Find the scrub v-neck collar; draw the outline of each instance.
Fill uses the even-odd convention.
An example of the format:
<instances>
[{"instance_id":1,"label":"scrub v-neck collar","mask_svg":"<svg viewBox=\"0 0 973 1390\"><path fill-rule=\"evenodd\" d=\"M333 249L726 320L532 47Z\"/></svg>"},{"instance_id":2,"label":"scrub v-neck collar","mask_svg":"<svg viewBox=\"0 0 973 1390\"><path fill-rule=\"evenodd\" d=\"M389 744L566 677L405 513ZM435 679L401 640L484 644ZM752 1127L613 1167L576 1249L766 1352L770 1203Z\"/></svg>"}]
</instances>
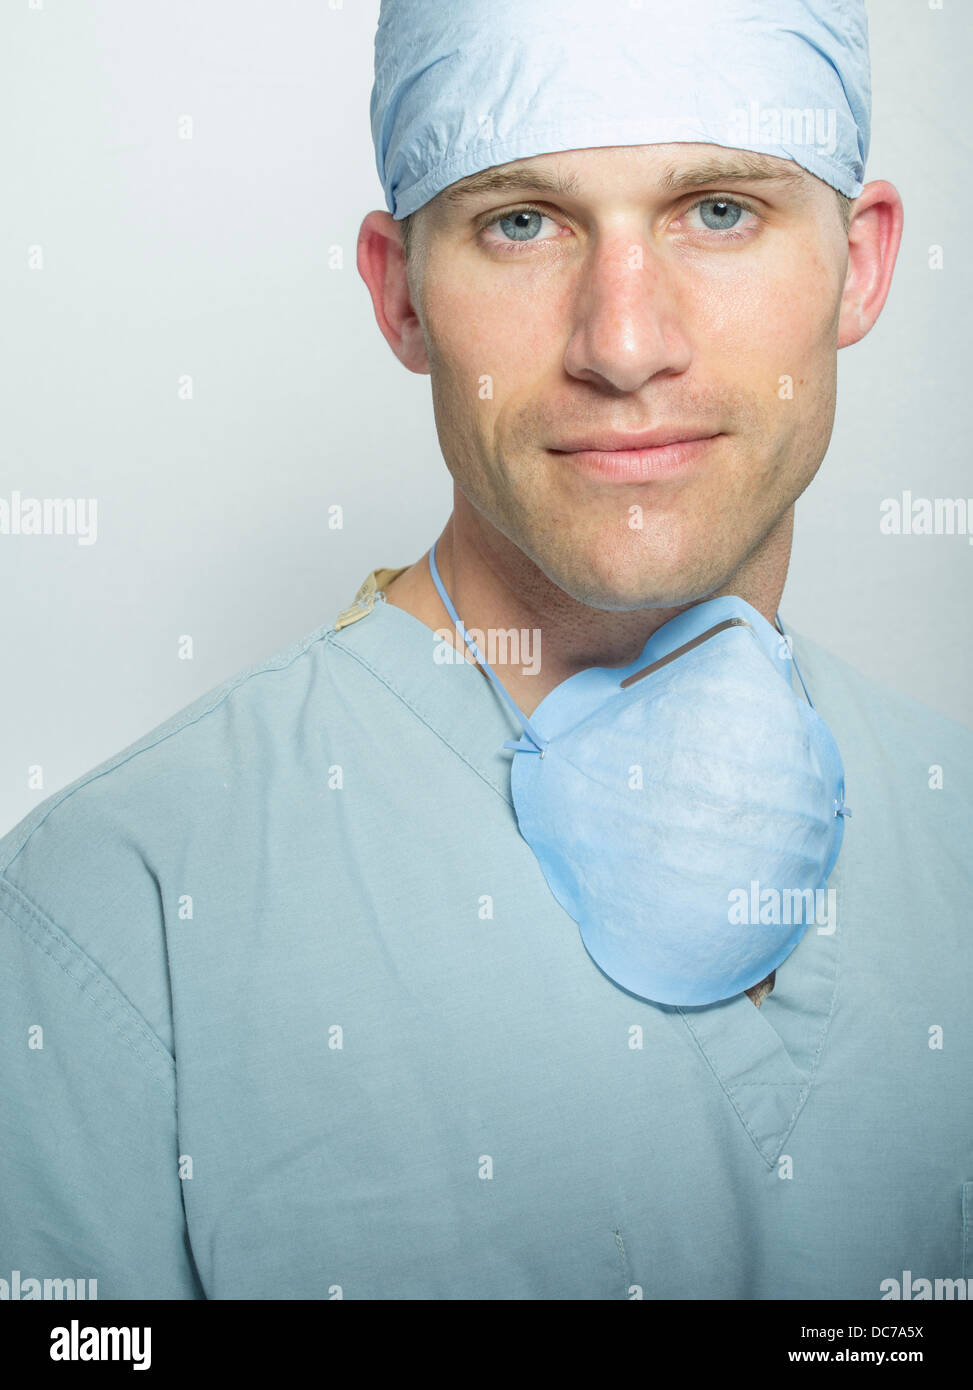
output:
<instances>
[{"instance_id":1,"label":"scrub v-neck collar","mask_svg":"<svg viewBox=\"0 0 973 1390\"><path fill-rule=\"evenodd\" d=\"M691 1007L644 1004L681 1020L768 1169L775 1165L809 1096L836 1002L841 925L828 935L812 923L791 955L777 969L775 986L758 1010L745 993L712 1005ZM373 571L349 609L339 615L340 627L328 632L328 640L367 668L504 800L517 822L509 785L512 754L502 743L521 734L518 722L484 674L456 649L454 659L436 662L434 654L445 655L445 644L424 622L386 600L374 576L388 583L398 570ZM842 902L840 856L828 883ZM578 928L564 913L577 935L578 951L584 951Z\"/></svg>"}]
</instances>

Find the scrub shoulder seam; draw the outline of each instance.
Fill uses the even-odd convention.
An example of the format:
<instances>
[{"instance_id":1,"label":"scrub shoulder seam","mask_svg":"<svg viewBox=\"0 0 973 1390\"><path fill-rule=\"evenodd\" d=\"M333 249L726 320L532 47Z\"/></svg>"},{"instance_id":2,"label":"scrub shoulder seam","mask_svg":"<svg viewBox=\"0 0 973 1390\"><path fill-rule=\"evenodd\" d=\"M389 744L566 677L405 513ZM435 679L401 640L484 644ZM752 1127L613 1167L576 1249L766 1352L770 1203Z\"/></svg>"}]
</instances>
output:
<instances>
[{"instance_id":1,"label":"scrub shoulder seam","mask_svg":"<svg viewBox=\"0 0 973 1390\"><path fill-rule=\"evenodd\" d=\"M0 912L20 935L45 956L76 985L80 993L120 1039L131 1049L159 1085L170 1102L175 1103L175 1059L132 1003L79 946L18 888L0 873Z\"/></svg>"}]
</instances>

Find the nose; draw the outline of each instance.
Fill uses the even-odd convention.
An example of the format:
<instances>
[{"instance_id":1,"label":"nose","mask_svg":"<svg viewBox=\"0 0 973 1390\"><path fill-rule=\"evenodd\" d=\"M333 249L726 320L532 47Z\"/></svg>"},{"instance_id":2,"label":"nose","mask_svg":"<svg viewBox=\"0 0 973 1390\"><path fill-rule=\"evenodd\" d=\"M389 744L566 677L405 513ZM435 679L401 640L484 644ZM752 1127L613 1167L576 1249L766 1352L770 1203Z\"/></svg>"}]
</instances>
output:
<instances>
[{"instance_id":1,"label":"nose","mask_svg":"<svg viewBox=\"0 0 973 1390\"><path fill-rule=\"evenodd\" d=\"M592 246L581 271L573 308L572 328L563 363L569 375L619 393L633 393L654 377L685 372L693 361L684 312L678 301L672 271L646 241L615 233Z\"/></svg>"}]
</instances>

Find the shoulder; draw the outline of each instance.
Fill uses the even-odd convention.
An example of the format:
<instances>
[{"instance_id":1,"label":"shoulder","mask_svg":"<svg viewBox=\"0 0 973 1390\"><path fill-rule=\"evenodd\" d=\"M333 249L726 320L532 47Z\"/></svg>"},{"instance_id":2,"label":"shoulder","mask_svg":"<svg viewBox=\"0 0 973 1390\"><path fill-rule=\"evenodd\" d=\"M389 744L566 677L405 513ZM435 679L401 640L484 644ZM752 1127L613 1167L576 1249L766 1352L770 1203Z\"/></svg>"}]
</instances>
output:
<instances>
[{"instance_id":1,"label":"shoulder","mask_svg":"<svg viewBox=\"0 0 973 1390\"><path fill-rule=\"evenodd\" d=\"M40 803L27 817L0 839L0 874L7 874L40 829L53 819L66 829L73 824L90 841L94 816L121 823L129 812L140 810L147 794L162 799L168 792L177 797L211 773L247 763L247 752L258 753L260 741L269 732L286 726L288 711L299 707L323 680L333 650L329 640L334 634L333 624L319 629L290 647L224 681L151 730Z\"/></svg>"},{"instance_id":2,"label":"shoulder","mask_svg":"<svg viewBox=\"0 0 973 1390\"><path fill-rule=\"evenodd\" d=\"M788 628L793 638L795 657L810 686L809 672L816 678L829 699L844 701L859 714L922 737L932 734L949 738L973 752L973 730L903 693L866 675L823 645Z\"/></svg>"},{"instance_id":3,"label":"shoulder","mask_svg":"<svg viewBox=\"0 0 973 1390\"><path fill-rule=\"evenodd\" d=\"M83 980L98 975L126 998L168 1049L172 1044L166 949L166 903L163 898L189 857L222 839L249 842L239 827L253 827L265 786L285 779L310 748L308 738L299 735L301 723L318 737L342 702L333 697L349 658L331 643L335 628L331 624L222 683L43 802L0 840L0 907L6 927Z\"/></svg>"},{"instance_id":4,"label":"shoulder","mask_svg":"<svg viewBox=\"0 0 973 1390\"><path fill-rule=\"evenodd\" d=\"M832 730L849 773L858 772L891 785L898 783L914 789L932 787L938 778L954 807L960 802L973 814L973 731L920 702L867 676L820 644L790 629L794 654L814 706Z\"/></svg>"}]
</instances>

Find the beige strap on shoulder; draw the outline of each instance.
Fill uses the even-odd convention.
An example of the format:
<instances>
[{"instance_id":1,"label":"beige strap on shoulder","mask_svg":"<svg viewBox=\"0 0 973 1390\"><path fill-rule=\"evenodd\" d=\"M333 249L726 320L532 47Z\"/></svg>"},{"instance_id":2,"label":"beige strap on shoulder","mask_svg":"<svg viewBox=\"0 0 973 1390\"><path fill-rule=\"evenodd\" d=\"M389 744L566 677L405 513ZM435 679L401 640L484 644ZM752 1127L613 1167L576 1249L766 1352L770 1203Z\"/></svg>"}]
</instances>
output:
<instances>
[{"instance_id":1,"label":"beige strap on shoulder","mask_svg":"<svg viewBox=\"0 0 973 1390\"><path fill-rule=\"evenodd\" d=\"M378 568L369 573L357 592L351 605L342 610L335 619L333 625L336 631L365 616L372 611L379 594L399 575L409 566L397 568Z\"/></svg>"}]
</instances>

